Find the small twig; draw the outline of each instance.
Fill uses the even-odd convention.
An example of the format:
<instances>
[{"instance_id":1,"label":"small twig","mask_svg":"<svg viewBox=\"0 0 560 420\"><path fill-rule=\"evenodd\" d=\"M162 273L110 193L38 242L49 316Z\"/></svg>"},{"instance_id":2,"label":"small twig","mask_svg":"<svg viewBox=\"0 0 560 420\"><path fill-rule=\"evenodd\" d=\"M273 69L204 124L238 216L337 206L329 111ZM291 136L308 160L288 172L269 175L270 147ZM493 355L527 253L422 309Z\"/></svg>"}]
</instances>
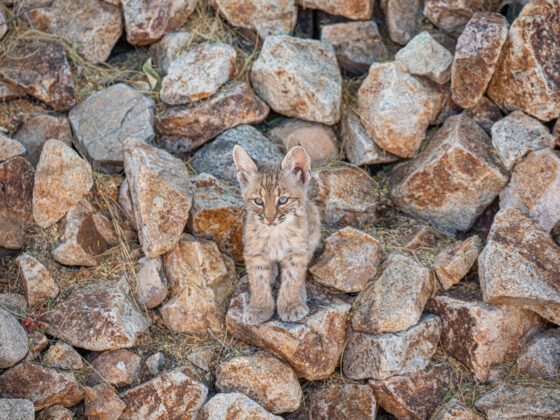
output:
<instances>
[{"instance_id":1,"label":"small twig","mask_svg":"<svg viewBox=\"0 0 560 420\"><path fill-rule=\"evenodd\" d=\"M18 13L11 18L3 22L0 22L0 26L9 24L10 23L16 20L29 11L33 10L47 7L51 7L54 3L55 0L51 0L51 1L37 5L33 6L30 6L23 9Z\"/></svg>"}]
</instances>

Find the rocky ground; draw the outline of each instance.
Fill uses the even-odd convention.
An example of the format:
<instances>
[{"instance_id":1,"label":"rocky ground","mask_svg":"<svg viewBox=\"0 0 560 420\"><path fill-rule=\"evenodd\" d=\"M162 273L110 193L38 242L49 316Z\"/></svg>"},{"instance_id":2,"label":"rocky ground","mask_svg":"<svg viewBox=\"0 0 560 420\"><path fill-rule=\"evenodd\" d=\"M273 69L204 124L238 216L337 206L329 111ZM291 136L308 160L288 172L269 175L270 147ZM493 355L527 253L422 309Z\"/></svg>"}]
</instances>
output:
<instances>
[{"instance_id":1,"label":"rocky ground","mask_svg":"<svg viewBox=\"0 0 560 420\"><path fill-rule=\"evenodd\" d=\"M388 0L176 0L2 0L0 36L0 419L375 419L560 419L560 153L560 1ZM257 327L242 322L249 295L242 255L243 206L230 153L238 143L260 162L279 161L287 149L299 143L309 151L314 171L309 193L321 211L324 239L308 270L309 314L299 323L283 323L277 317Z\"/></svg>"}]
</instances>

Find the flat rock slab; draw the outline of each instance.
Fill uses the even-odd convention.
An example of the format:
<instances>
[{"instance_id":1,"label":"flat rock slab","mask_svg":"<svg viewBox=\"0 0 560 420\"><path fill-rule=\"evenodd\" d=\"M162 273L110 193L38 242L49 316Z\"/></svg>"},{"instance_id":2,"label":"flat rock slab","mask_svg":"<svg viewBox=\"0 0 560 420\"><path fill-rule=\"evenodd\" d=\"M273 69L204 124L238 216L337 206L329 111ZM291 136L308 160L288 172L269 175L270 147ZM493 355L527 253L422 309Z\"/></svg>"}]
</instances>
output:
<instances>
[{"instance_id":1,"label":"flat rock slab","mask_svg":"<svg viewBox=\"0 0 560 420\"><path fill-rule=\"evenodd\" d=\"M95 168L105 172L120 172L123 167L123 142L128 138L132 137L147 142L151 142L155 136L153 128L155 103L152 99L137 92L121 82L91 95L71 110L69 114L69 119L74 133L79 143L91 160Z\"/></svg>"},{"instance_id":2,"label":"flat rock slab","mask_svg":"<svg viewBox=\"0 0 560 420\"><path fill-rule=\"evenodd\" d=\"M35 412L33 403L29 400L25 399L8 399L0 398L0 418L10 419L27 420L35 420Z\"/></svg>"},{"instance_id":3,"label":"flat rock slab","mask_svg":"<svg viewBox=\"0 0 560 420\"><path fill-rule=\"evenodd\" d=\"M329 296L308 285L308 304L310 308L309 314L297 323L289 323L280 321L276 315L272 320L259 325L244 324L243 315L249 301L248 282L243 282L234 294L226 318L227 329L236 337L261 348L267 349L275 353L290 364L298 376L311 380L316 380L326 378L334 371L343 350L350 309L349 304L333 296Z\"/></svg>"},{"instance_id":4,"label":"flat rock slab","mask_svg":"<svg viewBox=\"0 0 560 420\"><path fill-rule=\"evenodd\" d=\"M432 419L433 420L485 420L475 409L467 407L464 403L455 398L453 398L444 405L442 409L438 411Z\"/></svg>"},{"instance_id":5,"label":"flat rock slab","mask_svg":"<svg viewBox=\"0 0 560 420\"><path fill-rule=\"evenodd\" d=\"M1 307L0 308L0 368L4 369L12 366L25 357L28 351L28 341L26 332L16 318L9 312Z\"/></svg>"},{"instance_id":6,"label":"flat rock slab","mask_svg":"<svg viewBox=\"0 0 560 420\"><path fill-rule=\"evenodd\" d=\"M0 163L14 157L22 155L27 151L21 142L12 139L0 133Z\"/></svg>"},{"instance_id":7,"label":"flat rock slab","mask_svg":"<svg viewBox=\"0 0 560 420\"><path fill-rule=\"evenodd\" d=\"M489 137L483 129L465 114L449 117L430 142L427 148L415 159L395 168L391 175L392 181L390 197L401 210L416 217L429 220L448 231L467 230L484 210L496 197L508 181L509 175L491 149Z\"/></svg>"},{"instance_id":8,"label":"flat rock slab","mask_svg":"<svg viewBox=\"0 0 560 420\"><path fill-rule=\"evenodd\" d=\"M283 418L272 414L266 410L257 403L241 393L236 392L230 393L220 393L214 396L204 405L196 420L221 420L225 418L233 420L242 420L246 419L257 420L279 420Z\"/></svg>"},{"instance_id":9,"label":"flat rock slab","mask_svg":"<svg viewBox=\"0 0 560 420\"><path fill-rule=\"evenodd\" d=\"M380 4L385 16L385 21L387 25L390 39L397 44L404 45L417 33L418 22L423 10L423 0L382 0Z\"/></svg>"},{"instance_id":10,"label":"flat rock slab","mask_svg":"<svg viewBox=\"0 0 560 420\"><path fill-rule=\"evenodd\" d=\"M342 16L354 20L366 20L370 19L373 13L374 5L374 0L353 0L349 1L345 0L298 0L298 4L305 8L321 10L329 14Z\"/></svg>"},{"instance_id":11,"label":"flat rock slab","mask_svg":"<svg viewBox=\"0 0 560 420\"><path fill-rule=\"evenodd\" d=\"M342 385L322 387L312 391L309 396L309 418L316 420L346 419L363 420L376 419L377 405L372 389L368 385L362 384L344 384Z\"/></svg>"},{"instance_id":12,"label":"flat rock slab","mask_svg":"<svg viewBox=\"0 0 560 420\"><path fill-rule=\"evenodd\" d=\"M56 283L45 267L36 259L30 255L26 254L22 254L16 259L22 279L22 282L27 299L27 302L30 307L34 307L40 305L49 299L53 299L58 295L60 290Z\"/></svg>"},{"instance_id":13,"label":"flat rock slab","mask_svg":"<svg viewBox=\"0 0 560 420\"><path fill-rule=\"evenodd\" d=\"M457 0L453 1L445 0L426 0L423 13L432 23L440 28L444 32L456 37L460 35L473 14L477 12L493 12L497 11L501 3L499 0Z\"/></svg>"},{"instance_id":14,"label":"flat rock slab","mask_svg":"<svg viewBox=\"0 0 560 420\"><path fill-rule=\"evenodd\" d=\"M507 208L496 215L485 246L478 259L479 277L485 303L493 304L506 303L534 311L555 324L560 324L560 268L558 264L560 257L560 249L545 230L518 209L514 208Z\"/></svg>"},{"instance_id":15,"label":"flat rock slab","mask_svg":"<svg viewBox=\"0 0 560 420\"><path fill-rule=\"evenodd\" d=\"M522 371L532 374L538 375L546 379L557 377L560 366L560 329L550 329L532 338L517 358L517 368Z\"/></svg>"},{"instance_id":16,"label":"flat rock slab","mask_svg":"<svg viewBox=\"0 0 560 420\"><path fill-rule=\"evenodd\" d=\"M342 81L340 71L333 47L329 44L316 40L309 40L286 36L269 36L264 42L260 55L253 65L251 71L251 82L257 94L275 111L281 114L302 119L331 125L336 123L340 118L340 110L342 90Z\"/></svg>"},{"instance_id":17,"label":"flat rock slab","mask_svg":"<svg viewBox=\"0 0 560 420\"><path fill-rule=\"evenodd\" d=\"M476 261L482 246L482 242L478 236L472 236L463 241L459 241L450 245L444 249L434 258L433 267L437 277L444 290L447 290L464 278Z\"/></svg>"},{"instance_id":18,"label":"flat rock slab","mask_svg":"<svg viewBox=\"0 0 560 420\"><path fill-rule=\"evenodd\" d=\"M143 370L142 361L141 357L130 351L123 349L119 349L105 352L101 354L91 362L94 372L90 377L91 382L106 382L114 386L121 387L131 385L137 382Z\"/></svg>"}]
</instances>

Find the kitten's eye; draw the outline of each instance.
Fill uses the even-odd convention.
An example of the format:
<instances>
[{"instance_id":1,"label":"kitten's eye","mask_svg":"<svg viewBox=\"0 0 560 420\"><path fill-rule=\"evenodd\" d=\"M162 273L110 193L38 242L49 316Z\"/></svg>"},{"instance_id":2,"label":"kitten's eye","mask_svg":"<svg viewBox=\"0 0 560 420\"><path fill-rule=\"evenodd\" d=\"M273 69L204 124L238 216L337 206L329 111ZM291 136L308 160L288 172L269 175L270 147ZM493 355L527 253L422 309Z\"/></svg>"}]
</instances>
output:
<instances>
[{"instance_id":1,"label":"kitten's eye","mask_svg":"<svg viewBox=\"0 0 560 420\"><path fill-rule=\"evenodd\" d=\"M256 205L261 206L264 204L263 200L261 198L257 198L253 200Z\"/></svg>"},{"instance_id":2,"label":"kitten's eye","mask_svg":"<svg viewBox=\"0 0 560 420\"><path fill-rule=\"evenodd\" d=\"M278 203L279 205L283 205L287 203L288 202L288 198L286 197L281 197L278 199Z\"/></svg>"}]
</instances>

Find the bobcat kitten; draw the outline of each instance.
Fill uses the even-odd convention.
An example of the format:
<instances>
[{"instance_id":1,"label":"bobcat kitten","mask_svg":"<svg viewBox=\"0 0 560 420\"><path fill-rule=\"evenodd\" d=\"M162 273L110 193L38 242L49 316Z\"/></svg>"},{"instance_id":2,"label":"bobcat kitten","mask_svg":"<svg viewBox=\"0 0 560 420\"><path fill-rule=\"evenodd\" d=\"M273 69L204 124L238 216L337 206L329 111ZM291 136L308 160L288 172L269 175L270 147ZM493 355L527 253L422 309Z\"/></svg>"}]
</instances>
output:
<instances>
[{"instance_id":1,"label":"bobcat kitten","mask_svg":"<svg viewBox=\"0 0 560 420\"><path fill-rule=\"evenodd\" d=\"M305 281L308 264L320 239L320 217L317 208L308 198L306 192L310 177L310 158L302 147L296 146L288 152L281 164L264 164L257 166L242 147L236 145L233 150L233 156L237 169L237 175L247 207L247 212L244 236L244 255L250 286L250 302L244 315L245 322L253 324L261 323L272 317L275 305L272 293L272 284L275 280L280 267L281 283L277 300L278 314L283 321L298 321L310 312L306 303Z\"/></svg>"}]
</instances>

